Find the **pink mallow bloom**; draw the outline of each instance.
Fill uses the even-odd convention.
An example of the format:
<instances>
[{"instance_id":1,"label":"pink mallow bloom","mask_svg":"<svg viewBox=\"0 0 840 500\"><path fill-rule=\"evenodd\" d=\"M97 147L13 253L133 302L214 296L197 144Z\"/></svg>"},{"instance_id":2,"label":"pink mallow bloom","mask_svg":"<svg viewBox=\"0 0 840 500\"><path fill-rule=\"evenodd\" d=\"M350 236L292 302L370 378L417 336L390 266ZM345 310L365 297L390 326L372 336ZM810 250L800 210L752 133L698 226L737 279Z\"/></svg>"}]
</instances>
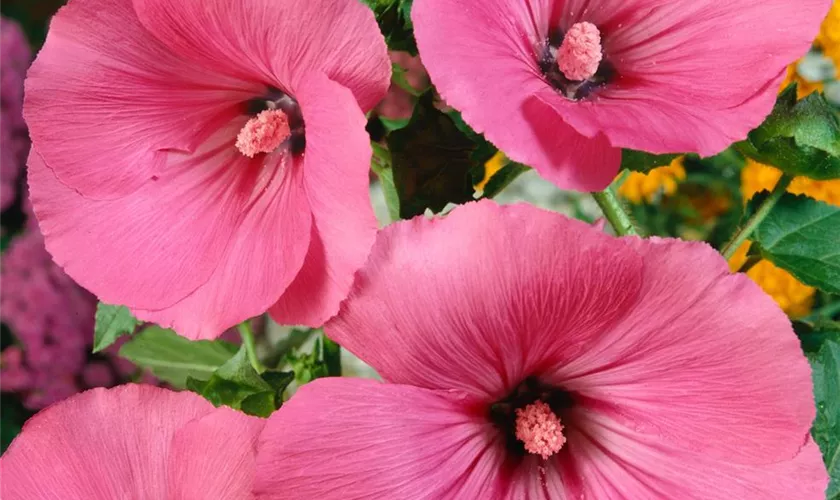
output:
<instances>
[{"instance_id":1,"label":"pink mallow bloom","mask_svg":"<svg viewBox=\"0 0 840 500\"><path fill-rule=\"evenodd\" d=\"M54 16L46 42L28 74L24 111L34 146L28 163L31 200L50 253L67 274L107 303L128 305L138 318L170 327L190 339L214 338L236 323L269 310L280 323L319 325L334 314L375 239L376 221L370 205L368 187L371 150L363 116L385 95L391 78L386 46L371 11L357 0L72 0Z\"/></svg>"},{"instance_id":2,"label":"pink mallow bloom","mask_svg":"<svg viewBox=\"0 0 840 500\"><path fill-rule=\"evenodd\" d=\"M320 379L306 385L269 420L260 439L255 490L260 498L434 500L461 499L505 500L574 499L822 500L828 479L819 450L808 434L815 411L809 367L786 315L747 276L730 274L725 260L706 244L667 239L612 238L592 226L526 205L500 207L487 200L458 208L445 218L417 218L384 228L340 313L325 326L327 334L375 368L385 381L339 378Z\"/></svg>"},{"instance_id":3,"label":"pink mallow bloom","mask_svg":"<svg viewBox=\"0 0 840 500\"><path fill-rule=\"evenodd\" d=\"M716 154L757 126L771 110L787 65L807 52L831 4L830 0L415 0L412 13L417 45L434 84L447 103L461 111L464 120L516 161L533 166L543 177L564 189L591 191L604 189L620 169L621 147L657 153L695 152L705 156Z\"/></svg>"},{"instance_id":4,"label":"pink mallow bloom","mask_svg":"<svg viewBox=\"0 0 840 500\"><path fill-rule=\"evenodd\" d=\"M264 420L223 407L217 408L196 394L140 385L125 385L110 389L93 389L47 408L31 418L0 460L0 495L5 500L83 499L90 500L135 499L251 499L257 436L264 426Z\"/></svg>"}]
</instances>

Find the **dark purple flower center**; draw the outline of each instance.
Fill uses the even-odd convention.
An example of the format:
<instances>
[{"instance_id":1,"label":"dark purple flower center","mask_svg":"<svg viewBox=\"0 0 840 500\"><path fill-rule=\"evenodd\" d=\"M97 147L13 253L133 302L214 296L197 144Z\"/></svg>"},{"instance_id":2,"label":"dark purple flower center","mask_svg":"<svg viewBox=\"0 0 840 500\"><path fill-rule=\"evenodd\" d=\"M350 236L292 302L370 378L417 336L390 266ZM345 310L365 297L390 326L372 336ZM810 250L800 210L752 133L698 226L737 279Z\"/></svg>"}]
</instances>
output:
<instances>
[{"instance_id":1,"label":"dark purple flower center","mask_svg":"<svg viewBox=\"0 0 840 500\"><path fill-rule=\"evenodd\" d=\"M303 152L305 148L305 125L300 106L297 100L290 95L276 88L270 87L265 95L261 97L252 99L246 103L247 107L247 112L249 115L256 116L267 110L279 110L286 114L290 131L289 144L289 151L293 154L298 154Z\"/></svg>"},{"instance_id":2,"label":"dark purple flower center","mask_svg":"<svg viewBox=\"0 0 840 500\"><path fill-rule=\"evenodd\" d=\"M558 56L568 33L558 29L552 32L549 37L538 50L537 62L546 80L562 95L568 99L577 101L584 99L617 78L617 74L615 68L604 53L597 66L597 70L587 78L580 80L573 80L567 77L558 65Z\"/></svg>"},{"instance_id":3,"label":"dark purple flower center","mask_svg":"<svg viewBox=\"0 0 840 500\"><path fill-rule=\"evenodd\" d=\"M545 403L556 416L562 421L568 421L563 416L568 416L575 403L572 394L560 388L544 384L534 377L529 377L516 387L513 392L503 399L491 405L488 412L488 418L500 431L504 437L506 446L512 457L521 458L528 454L524 442L516 435L517 427L517 410L524 411L528 409L529 405L539 402Z\"/></svg>"}]
</instances>

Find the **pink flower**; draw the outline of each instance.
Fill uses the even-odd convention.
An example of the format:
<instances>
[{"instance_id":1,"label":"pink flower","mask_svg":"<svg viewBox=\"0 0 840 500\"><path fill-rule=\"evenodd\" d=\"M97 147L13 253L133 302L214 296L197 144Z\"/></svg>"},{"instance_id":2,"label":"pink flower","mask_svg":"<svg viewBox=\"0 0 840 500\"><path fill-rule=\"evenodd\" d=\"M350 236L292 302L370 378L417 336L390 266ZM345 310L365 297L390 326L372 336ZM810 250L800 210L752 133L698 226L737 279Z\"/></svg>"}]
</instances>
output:
<instances>
[{"instance_id":1,"label":"pink flower","mask_svg":"<svg viewBox=\"0 0 840 500\"><path fill-rule=\"evenodd\" d=\"M390 70L386 46L370 10L354 0L72 0L54 16L47 41L27 77L25 114L33 140L29 180L33 205L51 254L69 275L105 302L128 305L139 318L170 327L190 338L212 338L234 324L269 310L279 322L318 325L334 314L375 239L376 222L369 202L368 175L371 154L363 110L371 109L388 89ZM265 127L254 123L266 117Z\"/></svg>"},{"instance_id":2,"label":"pink flower","mask_svg":"<svg viewBox=\"0 0 840 500\"><path fill-rule=\"evenodd\" d=\"M189 392L175 392L150 386L125 385L112 389L95 389L80 394L48 408L31 418L0 460L0 495L5 500L33 500L63 498L94 500L131 499L234 499L249 498L254 476L255 443L265 421L223 407L217 409L201 397Z\"/></svg>"},{"instance_id":3,"label":"pink flower","mask_svg":"<svg viewBox=\"0 0 840 500\"><path fill-rule=\"evenodd\" d=\"M770 111L787 65L808 51L832 0L530 0L415 0L412 14L417 44L431 78L445 101L461 111L465 121L515 160L533 166L542 176L563 188L585 191L601 190L617 175L623 147L656 153L695 152L705 156L716 154L757 126Z\"/></svg>"},{"instance_id":4,"label":"pink flower","mask_svg":"<svg viewBox=\"0 0 840 500\"><path fill-rule=\"evenodd\" d=\"M339 314L325 326L328 334L373 367L386 381L323 378L305 386L269 420L260 439L255 490L261 498L281 498L278 488L295 492L291 498L440 499L722 499L821 499L828 480L818 448L807 434L815 414L809 367L788 320L772 300L744 275L730 275L725 261L709 245L662 239L613 238L590 226L525 205L500 208L490 201L460 207L444 219L417 218L384 229Z\"/></svg>"}]
</instances>

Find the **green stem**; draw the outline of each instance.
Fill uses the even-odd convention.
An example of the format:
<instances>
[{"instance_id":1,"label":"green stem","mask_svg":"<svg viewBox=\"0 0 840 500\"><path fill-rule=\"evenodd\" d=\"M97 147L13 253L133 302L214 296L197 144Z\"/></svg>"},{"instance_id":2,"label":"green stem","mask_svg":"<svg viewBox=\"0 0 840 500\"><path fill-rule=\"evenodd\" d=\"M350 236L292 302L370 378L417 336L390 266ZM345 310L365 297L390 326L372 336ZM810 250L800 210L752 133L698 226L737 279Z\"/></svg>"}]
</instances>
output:
<instances>
[{"instance_id":1,"label":"green stem","mask_svg":"<svg viewBox=\"0 0 840 500\"><path fill-rule=\"evenodd\" d=\"M248 320L238 325L238 330L241 336L243 345L245 347L248 358L253 368L259 373L262 373L267 369L260 361L256 353L256 349L254 336Z\"/></svg>"},{"instance_id":2,"label":"green stem","mask_svg":"<svg viewBox=\"0 0 840 500\"><path fill-rule=\"evenodd\" d=\"M613 189L619 189L631 174L631 171L627 169L623 169L617 178L615 179L611 185Z\"/></svg>"},{"instance_id":3,"label":"green stem","mask_svg":"<svg viewBox=\"0 0 840 500\"><path fill-rule=\"evenodd\" d=\"M729 260L735 253L740 246L745 242L758 226L767 216L785 192L793 180L793 177L785 173L779 180L771 193L761 204L755 212L725 246L721 252L725 259Z\"/></svg>"},{"instance_id":4,"label":"green stem","mask_svg":"<svg viewBox=\"0 0 840 500\"><path fill-rule=\"evenodd\" d=\"M757 255L747 256L747 260L744 263L738 270L737 272L742 273L746 273L763 259Z\"/></svg>"},{"instance_id":5,"label":"green stem","mask_svg":"<svg viewBox=\"0 0 840 500\"><path fill-rule=\"evenodd\" d=\"M640 234L629 215L625 210L612 187L610 185L603 191L591 194L601 209L604 215L619 236L636 235Z\"/></svg>"},{"instance_id":6,"label":"green stem","mask_svg":"<svg viewBox=\"0 0 840 500\"><path fill-rule=\"evenodd\" d=\"M341 347L335 342L330 339L325 335L323 337L323 359L327 367L329 376L342 376L341 351Z\"/></svg>"}]
</instances>

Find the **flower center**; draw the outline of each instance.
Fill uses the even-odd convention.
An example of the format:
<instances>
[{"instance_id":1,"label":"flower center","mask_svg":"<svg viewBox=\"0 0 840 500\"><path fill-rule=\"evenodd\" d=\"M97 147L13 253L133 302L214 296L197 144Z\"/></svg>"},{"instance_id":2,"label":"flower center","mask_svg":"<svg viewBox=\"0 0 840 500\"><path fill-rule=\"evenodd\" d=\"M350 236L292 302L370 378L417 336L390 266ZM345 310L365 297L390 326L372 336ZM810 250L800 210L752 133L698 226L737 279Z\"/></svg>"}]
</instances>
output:
<instances>
[{"instance_id":1,"label":"flower center","mask_svg":"<svg viewBox=\"0 0 840 500\"><path fill-rule=\"evenodd\" d=\"M515 435L524 445L525 450L533 454L540 455L544 460L557 453L562 448L566 441L562 432L564 428L559 419L547 404L539 400L522 408L516 410L516 426Z\"/></svg>"},{"instance_id":2,"label":"flower center","mask_svg":"<svg viewBox=\"0 0 840 500\"><path fill-rule=\"evenodd\" d=\"M252 158L260 153L271 153L291 136L291 132L288 115L280 109L268 109L261 112L247 122L237 136L236 147L245 156Z\"/></svg>"},{"instance_id":3,"label":"flower center","mask_svg":"<svg viewBox=\"0 0 840 500\"><path fill-rule=\"evenodd\" d=\"M282 146L284 150L293 155L303 154L305 147L305 125L300 106L294 97L277 88L269 87L264 95L250 100L243 103L243 111L252 117L238 134L236 145L237 149L245 156L252 158L259 153L270 153Z\"/></svg>"},{"instance_id":4,"label":"flower center","mask_svg":"<svg viewBox=\"0 0 840 500\"><path fill-rule=\"evenodd\" d=\"M534 454L546 459L558 453L564 446L566 439L563 433L564 429L561 419L565 419L565 426L570 425L571 411L575 404L574 395L561 388L545 384L535 377L528 377L521 383L506 397L490 405L487 416L489 420L498 430L511 457L515 460L523 458L529 454Z\"/></svg>"},{"instance_id":5,"label":"flower center","mask_svg":"<svg viewBox=\"0 0 840 500\"><path fill-rule=\"evenodd\" d=\"M574 24L567 32L556 55L556 61L559 69L569 81L583 81L595 76L603 59L600 30L593 24L588 22L580 22Z\"/></svg>"},{"instance_id":6,"label":"flower center","mask_svg":"<svg viewBox=\"0 0 840 500\"><path fill-rule=\"evenodd\" d=\"M566 31L558 29L551 32L543 44L536 48L537 63L546 81L559 93L568 99L576 101L586 99L618 78L615 67L611 63L602 46L602 35L598 27L589 22L580 22L573 25Z\"/></svg>"}]
</instances>

